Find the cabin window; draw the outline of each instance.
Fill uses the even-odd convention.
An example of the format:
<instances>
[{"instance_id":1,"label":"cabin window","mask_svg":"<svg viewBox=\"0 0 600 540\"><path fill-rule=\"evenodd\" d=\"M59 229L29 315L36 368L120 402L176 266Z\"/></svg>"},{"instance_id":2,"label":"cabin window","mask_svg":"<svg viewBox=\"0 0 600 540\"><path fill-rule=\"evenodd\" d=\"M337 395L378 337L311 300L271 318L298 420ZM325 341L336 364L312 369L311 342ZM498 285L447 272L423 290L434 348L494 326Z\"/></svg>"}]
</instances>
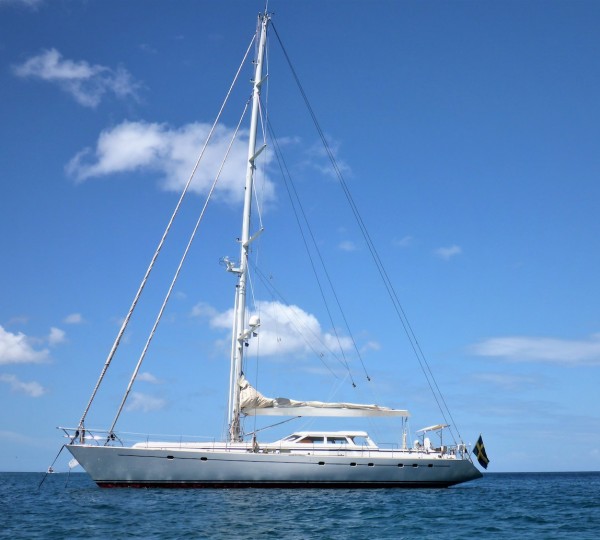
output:
<instances>
[{"instance_id":1,"label":"cabin window","mask_svg":"<svg viewBox=\"0 0 600 540\"><path fill-rule=\"evenodd\" d=\"M305 444L324 444L324 437L307 436L307 437L302 438L298 443Z\"/></svg>"},{"instance_id":2,"label":"cabin window","mask_svg":"<svg viewBox=\"0 0 600 540\"><path fill-rule=\"evenodd\" d=\"M317 465L325 465L325 462L321 461L317 463L319 464Z\"/></svg>"},{"instance_id":3,"label":"cabin window","mask_svg":"<svg viewBox=\"0 0 600 540\"><path fill-rule=\"evenodd\" d=\"M429 466L430 468L433 467L433 464L428 464L428 468Z\"/></svg>"},{"instance_id":4,"label":"cabin window","mask_svg":"<svg viewBox=\"0 0 600 540\"><path fill-rule=\"evenodd\" d=\"M207 457L201 457L200 460L203 461L207 461Z\"/></svg>"},{"instance_id":5,"label":"cabin window","mask_svg":"<svg viewBox=\"0 0 600 540\"><path fill-rule=\"evenodd\" d=\"M353 467L357 466L357 463L355 462L351 462L350 465L351 466Z\"/></svg>"},{"instance_id":6,"label":"cabin window","mask_svg":"<svg viewBox=\"0 0 600 540\"><path fill-rule=\"evenodd\" d=\"M368 463L368 467L373 467L374 465L374 463Z\"/></svg>"},{"instance_id":7,"label":"cabin window","mask_svg":"<svg viewBox=\"0 0 600 540\"><path fill-rule=\"evenodd\" d=\"M174 456L170 455L169 455L165 457L169 460L173 460L174 458Z\"/></svg>"},{"instance_id":8,"label":"cabin window","mask_svg":"<svg viewBox=\"0 0 600 540\"><path fill-rule=\"evenodd\" d=\"M404 464L403 463L399 463L397 466L400 468L403 468L404 466Z\"/></svg>"},{"instance_id":9,"label":"cabin window","mask_svg":"<svg viewBox=\"0 0 600 540\"><path fill-rule=\"evenodd\" d=\"M346 438L347 437L341 437L337 436L339 437L327 437L327 443L332 444L347 444L348 442Z\"/></svg>"},{"instance_id":10,"label":"cabin window","mask_svg":"<svg viewBox=\"0 0 600 540\"><path fill-rule=\"evenodd\" d=\"M417 468L419 465L417 463L413 463L412 466L413 468Z\"/></svg>"},{"instance_id":11,"label":"cabin window","mask_svg":"<svg viewBox=\"0 0 600 540\"><path fill-rule=\"evenodd\" d=\"M353 436L355 437L351 437L352 442L357 445L360 446L365 446L365 447L369 446L369 441L368 443L367 437L363 436Z\"/></svg>"}]
</instances>

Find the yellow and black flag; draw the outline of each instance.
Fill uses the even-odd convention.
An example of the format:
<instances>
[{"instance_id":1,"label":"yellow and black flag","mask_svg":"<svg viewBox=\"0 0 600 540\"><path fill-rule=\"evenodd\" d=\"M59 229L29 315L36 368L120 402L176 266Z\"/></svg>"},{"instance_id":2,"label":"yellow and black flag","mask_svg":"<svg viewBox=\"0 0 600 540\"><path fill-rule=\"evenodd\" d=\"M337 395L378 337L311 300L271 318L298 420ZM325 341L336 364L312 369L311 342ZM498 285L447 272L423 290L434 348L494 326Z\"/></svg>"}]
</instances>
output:
<instances>
[{"instance_id":1,"label":"yellow and black flag","mask_svg":"<svg viewBox=\"0 0 600 540\"><path fill-rule=\"evenodd\" d=\"M484 444L481 435L480 435L473 451L480 465L486 470L489 463L489 460L486 453Z\"/></svg>"}]
</instances>

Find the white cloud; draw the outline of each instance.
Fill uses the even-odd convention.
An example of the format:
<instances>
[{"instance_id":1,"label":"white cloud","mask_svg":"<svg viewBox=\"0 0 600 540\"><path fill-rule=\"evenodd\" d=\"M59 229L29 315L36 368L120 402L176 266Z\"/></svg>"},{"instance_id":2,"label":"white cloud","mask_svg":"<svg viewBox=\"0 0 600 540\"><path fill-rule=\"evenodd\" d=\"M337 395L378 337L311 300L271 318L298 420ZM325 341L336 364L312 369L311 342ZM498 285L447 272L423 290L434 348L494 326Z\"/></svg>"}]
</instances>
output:
<instances>
[{"instance_id":1,"label":"white cloud","mask_svg":"<svg viewBox=\"0 0 600 540\"><path fill-rule=\"evenodd\" d=\"M513 390L527 384L529 386L536 382L535 378L530 377L501 373L482 373L472 376L476 381L486 383L509 390Z\"/></svg>"},{"instance_id":2,"label":"white cloud","mask_svg":"<svg viewBox=\"0 0 600 540\"><path fill-rule=\"evenodd\" d=\"M62 343L66 341L66 333L62 330L58 328L52 327L49 334L48 339L49 346L53 346Z\"/></svg>"},{"instance_id":3,"label":"white cloud","mask_svg":"<svg viewBox=\"0 0 600 540\"><path fill-rule=\"evenodd\" d=\"M118 173L138 171L155 171L162 175L162 189L180 192L187 182L210 129L210 125L201 123L191 123L178 128L171 128L164 124L126 121L101 133L94 150L86 148L73 157L66 167L67 173L79 181ZM243 200L247 152L247 133L239 133L233 145L215 191L215 195L229 202L236 203ZM218 126L200 164L190 188L194 192L206 194L213 182L234 131L224 126ZM269 180L265 179L261 195L265 203L274 199L274 186ZM268 163L272 158L272 153L261 154Z\"/></svg>"},{"instance_id":4,"label":"white cloud","mask_svg":"<svg viewBox=\"0 0 600 540\"><path fill-rule=\"evenodd\" d=\"M204 302L198 302L192 309L191 316L196 317L200 317L212 319L219 314L216 309L208 304Z\"/></svg>"},{"instance_id":5,"label":"white cloud","mask_svg":"<svg viewBox=\"0 0 600 540\"><path fill-rule=\"evenodd\" d=\"M151 45L147 43L142 43L138 45L138 48L142 51L146 53L153 54L157 54L157 49Z\"/></svg>"},{"instance_id":6,"label":"white cloud","mask_svg":"<svg viewBox=\"0 0 600 540\"><path fill-rule=\"evenodd\" d=\"M406 248L412 245L414 240L412 236L408 235L407 235L400 239L394 239L393 241L393 245L398 247L405 248Z\"/></svg>"},{"instance_id":7,"label":"white cloud","mask_svg":"<svg viewBox=\"0 0 600 540\"><path fill-rule=\"evenodd\" d=\"M138 392L133 392L129 397L126 409L129 411L133 411L150 412L162 409L166 406L166 400Z\"/></svg>"},{"instance_id":8,"label":"white cloud","mask_svg":"<svg viewBox=\"0 0 600 540\"><path fill-rule=\"evenodd\" d=\"M346 240L347 241L342 241L338 246L340 250L348 252L352 252L357 250L357 248L354 242Z\"/></svg>"},{"instance_id":9,"label":"white cloud","mask_svg":"<svg viewBox=\"0 0 600 540\"><path fill-rule=\"evenodd\" d=\"M84 322L83 316L79 313L73 313L65 317L65 318L63 322L66 324L80 324Z\"/></svg>"},{"instance_id":10,"label":"white cloud","mask_svg":"<svg viewBox=\"0 0 600 540\"><path fill-rule=\"evenodd\" d=\"M208 310L204 313L204 317L209 317L209 323L212 328L225 329L231 328L233 320L233 316L234 310L230 309L220 313L215 309L213 314L209 316L209 312Z\"/></svg>"},{"instance_id":11,"label":"white cloud","mask_svg":"<svg viewBox=\"0 0 600 540\"><path fill-rule=\"evenodd\" d=\"M135 97L139 84L134 81L128 71L121 67L114 70L105 66L89 64L85 61L76 61L64 59L59 51L53 48L30 58L20 65L14 67L14 72L19 76L25 78L35 78L56 84L62 89L70 94L80 104L87 107L96 107L107 93L111 93L120 98Z\"/></svg>"},{"instance_id":12,"label":"white cloud","mask_svg":"<svg viewBox=\"0 0 600 540\"><path fill-rule=\"evenodd\" d=\"M374 341L370 341L361 347L361 353L365 353L371 351L377 351L381 350L381 346L378 342Z\"/></svg>"},{"instance_id":13,"label":"white cloud","mask_svg":"<svg viewBox=\"0 0 600 540\"><path fill-rule=\"evenodd\" d=\"M448 247L442 247L434 250L434 254L439 257L445 260L448 260L453 257L457 255L462 253L462 249L457 245L453 245Z\"/></svg>"},{"instance_id":14,"label":"white cloud","mask_svg":"<svg viewBox=\"0 0 600 540\"><path fill-rule=\"evenodd\" d=\"M135 380L139 381L148 382L148 383L157 384L160 382L158 378L148 372L141 372L143 373L139 373Z\"/></svg>"},{"instance_id":15,"label":"white cloud","mask_svg":"<svg viewBox=\"0 0 600 540\"><path fill-rule=\"evenodd\" d=\"M259 338L254 338L249 341L251 349L254 345L259 347L261 356L288 355L298 354L303 355L311 351L318 351L324 353L331 350L335 355L340 351L337 337L333 333L325 332L315 316L294 305L286 305L276 301L270 302L261 301L257 303L258 312L250 312L250 316L259 315L262 324L258 330ZM210 321L211 326L217 328L230 329L233 318L233 309L220 313L215 312ZM340 344L345 351L350 350L353 346L351 339L345 336L340 336Z\"/></svg>"},{"instance_id":16,"label":"white cloud","mask_svg":"<svg viewBox=\"0 0 600 540\"><path fill-rule=\"evenodd\" d=\"M33 346L31 338L20 332L14 333L7 331L0 325L0 364L36 363L40 363L48 360L49 352L47 349L37 350Z\"/></svg>"},{"instance_id":17,"label":"white cloud","mask_svg":"<svg viewBox=\"0 0 600 540\"><path fill-rule=\"evenodd\" d=\"M600 334L594 334L586 340L565 340L553 338L537 337L521 337L523 336L491 338L471 346L469 351L478 356L498 357L515 362L541 362L571 365L600 365Z\"/></svg>"},{"instance_id":18,"label":"white cloud","mask_svg":"<svg viewBox=\"0 0 600 540\"><path fill-rule=\"evenodd\" d=\"M307 158L304 162L304 166L314 169L336 180L338 179L337 171L332 164L328 154L320 140L307 150ZM352 174L352 170L348 164L337 157L339 152L340 143L334 140L330 137L326 136L330 151L334 158L337 166L337 170L344 176L348 176Z\"/></svg>"},{"instance_id":19,"label":"white cloud","mask_svg":"<svg viewBox=\"0 0 600 540\"><path fill-rule=\"evenodd\" d=\"M30 8L35 8L45 0L0 0L0 6L5 5L21 5Z\"/></svg>"},{"instance_id":20,"label":"white cloud","mask_svg":"<svg viewBox=\"0 0 600 540\"><path fill-rule=\"evenodd\" d=\"M13 317L8 321L7 326L14 325L24 325L28 323L29 321L29 317L24 315L19 315L21 316L17 316Z\"/></svg>"},{"instance_id":21,"label":"white cloud","mask_svg":"<svg viewBox=\"0 0 600 540\"><path fill-rule=\"evenodd\" d=\"M5 374L0 374L0 382L8 383L13 391L23 393L31 397L41 397L46 391L42 385L35 381L27 382L20 381L15 375Z\"/></svg>"}]
</instances>

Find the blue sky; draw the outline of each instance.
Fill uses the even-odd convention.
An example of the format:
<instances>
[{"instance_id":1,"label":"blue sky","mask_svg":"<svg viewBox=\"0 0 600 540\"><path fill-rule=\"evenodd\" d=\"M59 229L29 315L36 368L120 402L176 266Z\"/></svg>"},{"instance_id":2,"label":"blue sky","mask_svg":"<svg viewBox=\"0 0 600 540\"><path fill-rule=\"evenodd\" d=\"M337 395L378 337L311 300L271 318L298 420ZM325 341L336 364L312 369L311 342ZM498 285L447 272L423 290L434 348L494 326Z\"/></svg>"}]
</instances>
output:
<instances>
[{"instance_id":1,"label":"blue sky","mask_svg":"<svg viewBox=\"0 0 600 540\"><path fill-rule=\"evenodd\" d=\"M600 423L596 400L600 363L599 261L600 141L600 4L592 1L270 1L274 21L336 156L463 438L472 444L482 432L493 471L599 470L600 466ZM3 470L45 470L63 442L55 426L76 424L199 150L252 35L261 2L0 0L0 146L2 258L0 269L0 457ZM266 152L262 177L265 232L260 241L260 265L285 300L276 299L256 279L255 302L262 310L261 362L247 369L265 395L374 402L411 410L412 431L441 420L408 344L377 280L351 212L339 204L343 197L317 144L317 137L273 41L269 62L269 113L372 382L366 382L361 364L348 353L355 390L337 360L292 337L289 310L325 344L332 339L332 327L309 276L297 231L283 220L291 213L272 152ZM227 314L233 299L233 280L219 264L219 257L237 255L243 141L232 150L238 164L226 171L118 428L125 431L221 436L225 414L228 375ZM156 273L157 283L148 289L88 419L88 426L107 429L214 173L220 149L209 154ZM221 150L238 121L241 105L227 109L217 139ZM398 426L366 426L380 442L399 442ZM275 437L306 424L291 424L264 436ZM234 94L241 104L250 90L244 83ZM341 326L342 344L347 347L347 330ZM271 312L280 322L267 324Z\"/></svg>"}]
</instances>

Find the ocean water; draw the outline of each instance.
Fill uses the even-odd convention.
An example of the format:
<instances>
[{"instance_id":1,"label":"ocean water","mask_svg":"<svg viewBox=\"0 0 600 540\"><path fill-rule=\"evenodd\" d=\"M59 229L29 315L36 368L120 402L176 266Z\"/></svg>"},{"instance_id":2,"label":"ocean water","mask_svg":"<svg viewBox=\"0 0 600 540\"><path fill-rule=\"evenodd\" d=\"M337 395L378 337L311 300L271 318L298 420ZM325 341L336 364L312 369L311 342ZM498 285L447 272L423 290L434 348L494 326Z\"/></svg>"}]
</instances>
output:
<instances>
[{"instance_id":1,"label":"ocean water","mask_svg":"<svg viewBox=\"0 0 600 540\"><path fill-rule=\"evenodd\" d=\"M486 474L483 479L448 489L414 490L257 490L176 490L100 489L83 473L49 475L39 490L38 485L44 475L37 473L0 473L0 538L219 538L352 539L551 539L574 538L583 540L600 538L600 472L590 473L556 473Z\"/></svg>"}]
</instances>

